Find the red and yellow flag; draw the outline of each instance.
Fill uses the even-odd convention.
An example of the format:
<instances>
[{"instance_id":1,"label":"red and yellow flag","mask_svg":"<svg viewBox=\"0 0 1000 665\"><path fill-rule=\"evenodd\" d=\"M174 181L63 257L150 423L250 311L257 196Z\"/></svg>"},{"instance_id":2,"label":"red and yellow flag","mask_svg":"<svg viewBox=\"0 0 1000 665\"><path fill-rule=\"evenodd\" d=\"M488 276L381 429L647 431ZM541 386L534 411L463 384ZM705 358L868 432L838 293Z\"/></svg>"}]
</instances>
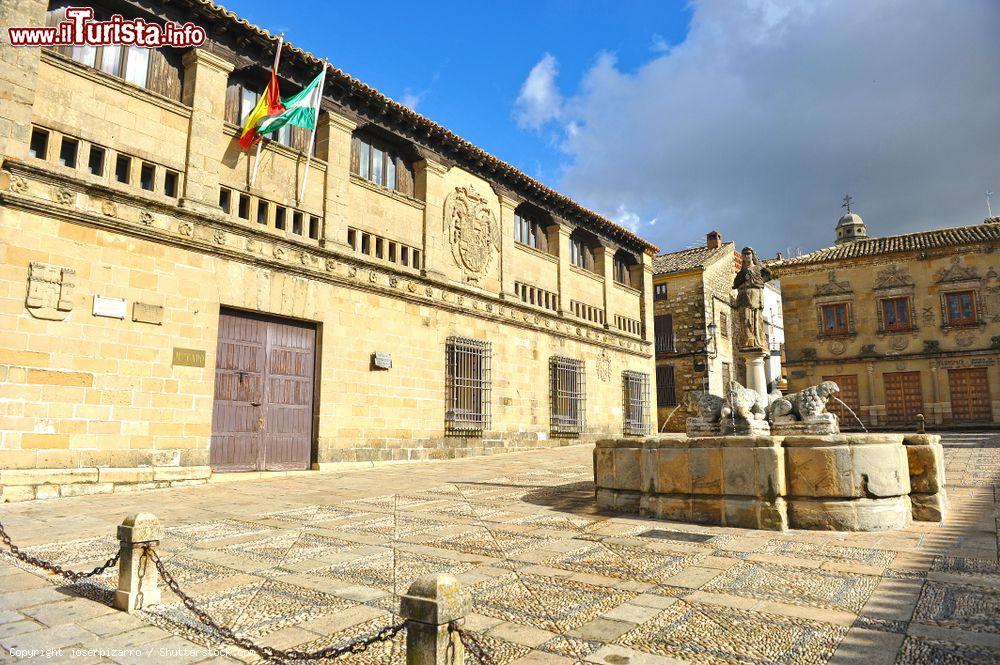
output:
<instances>
[{"instance_id":1,"label":"red and yellow flag","mask_svg":"<svg viewBox=\"0 0 1000 665\"><path fill-rule=\"evenodd\" d=\"M239 142L244 149L248 149L256 145L262 138L257 130L261 122L270 117L278 115L285 111L280 99L278 79L276 75L276 70L272 70L271 78L269 83L253 110L246 119Z\"/></svg>"}]
</instances>

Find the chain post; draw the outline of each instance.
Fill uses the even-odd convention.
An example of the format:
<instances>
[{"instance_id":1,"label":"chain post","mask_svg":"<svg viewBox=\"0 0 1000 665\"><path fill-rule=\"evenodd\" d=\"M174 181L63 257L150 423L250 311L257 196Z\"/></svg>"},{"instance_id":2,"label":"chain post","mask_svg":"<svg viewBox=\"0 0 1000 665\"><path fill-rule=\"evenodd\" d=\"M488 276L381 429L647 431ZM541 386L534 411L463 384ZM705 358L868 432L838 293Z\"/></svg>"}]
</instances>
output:
<instances>
[{"instance_id":1,"label":"chain post","mask_svg":"<svg viewBox=\"0 0 1000 665\"><path fill-rule=\"evenodd\" d=\"M118 609L131 613L159 603L158 569L151 557L152 550L163 536L163 529L158 519L150 513L137 513L127 517L117 529L117 534L120 545L119 576L119 584L114 599L114 606Z\"/></svg>"},{"instance_id":2,"label":"chain post","mask_svg":"<svg viewBox=\"0 0 1000 665\"><path fill-rule=\"evenodd\" d=\"M400 614L406 621L407 636L406 641L406 656L408 665L461 665L464 661L464 645L458 632L471 608L471 601L456 578L447 574L434 574L419 578L412 583L407 592L400 600Z\"/></svg>"}]
</instances>

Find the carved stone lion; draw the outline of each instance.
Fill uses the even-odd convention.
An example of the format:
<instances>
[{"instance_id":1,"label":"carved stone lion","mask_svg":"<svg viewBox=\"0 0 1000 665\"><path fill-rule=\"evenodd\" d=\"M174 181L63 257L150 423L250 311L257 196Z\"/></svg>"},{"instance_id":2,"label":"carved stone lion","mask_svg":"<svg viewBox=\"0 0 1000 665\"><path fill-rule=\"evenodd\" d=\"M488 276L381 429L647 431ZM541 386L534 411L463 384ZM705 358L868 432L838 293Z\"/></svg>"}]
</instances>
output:
<instances>
[{"instance_id":1,"label":"carved stone lion","mask_svg":"<svg viewBox=\"0 0 1000 665\"><path fill-rule=\"evenodd\" d=\"M767 407L761 395L755 390L746 388L734 380L727 389L726 403L722 414L723 418L733 415L739 420L747 422L764 420Z\"/></svg>"},{"instance_id":2,"label":"carved stone lion","mask_svg":"<svg viewBox=\"0 0 1000 665\"><path fill-rule=\"evenodd\" d=\"M690 412L694 413L701 422L708 423L717 423L721 419L723 407L725 403L724 399L707 391L694 390L687 393L687 407Z\"/></svg>"},{"instance_id":3,"label":"carved stone lion","mask_svg":"<svg viewBox=\"0 0 1000 665\"><path fill-rule=\"evenodd\" d=\"M805 421L814 420L825 413L826 405L830 397L840 392L839 386L834 381L824 381L819 384L805 389L801 391L784 396L773 401L768 410L768 419L774 422L783 419L787 420L794 419Z\"/></svg>"}]
</instances>

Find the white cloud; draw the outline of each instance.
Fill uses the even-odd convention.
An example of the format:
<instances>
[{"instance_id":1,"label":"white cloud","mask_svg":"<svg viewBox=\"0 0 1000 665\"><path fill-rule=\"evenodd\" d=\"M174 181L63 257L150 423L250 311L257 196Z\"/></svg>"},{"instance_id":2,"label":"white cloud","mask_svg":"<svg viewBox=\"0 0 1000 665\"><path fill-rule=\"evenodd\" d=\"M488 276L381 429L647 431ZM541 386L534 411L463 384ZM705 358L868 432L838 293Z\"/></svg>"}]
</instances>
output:
<instances>
[{"instance_id":1,"label":"white cloud","mask_svg":"<svg viewBox=\"0 0 1000 665\"><path fill-rule=\"evenodd\" d=\"M666 251L703 241L705 232L714 228L739 244L754 244L764 255L789 246L807 250L831 244L842 195L850 191L873 236L980 222L986 213L983 193L988 185L1000 188L1000 85L995 84L1000 62L995 30L1000 23L1000 3L990 0L948 1L792 0L695 0L689 36L630 72L623 70L611 53L600 54L571 95L556 88L557 60L548 54L531 70L518 101L519 122L527 128L559 131L566 158L560 187L589 206L614 216L624 211L661 222L639 230Z\"/></svg>"},{"instance_id":2,"label":"white cloud","mask_svg":"<svg viewBox=\"0 0 1000 665\"><path fill-rule=\"evenodd\" d=\"M426 92L416 93L407 88L399 100L400 104L407 107L411 110L416 111Z\"/></svg>"},{"instance_id":3,"label":"white cloud","mask_svg":"<svg viewBox=\"0 0 1000 665\"><path fill-rule=\"evenodd\" d=\"M546 123L560 117L563 100L556 84L558 73L558 63L555 57L546 52L536 65L532 68L522 86L515 105L515 116L519 126L525 128L538 129Z\"/></svg>"}]
</instances>

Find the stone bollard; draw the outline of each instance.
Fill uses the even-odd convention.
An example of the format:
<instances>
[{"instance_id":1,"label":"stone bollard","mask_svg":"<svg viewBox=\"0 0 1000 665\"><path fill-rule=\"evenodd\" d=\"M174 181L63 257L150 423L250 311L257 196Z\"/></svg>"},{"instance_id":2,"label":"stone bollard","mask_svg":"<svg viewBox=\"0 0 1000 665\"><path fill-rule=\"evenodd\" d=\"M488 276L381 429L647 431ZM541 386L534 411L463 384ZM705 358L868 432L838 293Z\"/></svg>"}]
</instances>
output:
<instances>
[{"instance_id":1,"label":"stone bollard","mask_svg":"<svg viewBox=\"0 0 1000 665\"><path fill-rule=\"evenodd\" d=\"M916 419L916 434L926 434L925 419L924 414L917 414Z\"/></svg>"},{"instance_id":2,"label":"stone bollard","mask_svg":"<svg viewBox=\"0 0 1000 665\"><path fill-rule=\"evenodd\" d=\"M464 648L458 634L449 630L449 624L454 622L460 627L471 606L470 600L457 579L449 574L435 574L420 577L412 583L406 594L401 597L400 614L406 621L406 649L408 665L461 665L464 661Z\"/></svg>"},{"instance_id":3,"label":"stone bollard","mask_svg":"<svg viewBox=\"0 0 1000 665\"><path fill-rule=\"evenodd\" d=\"M160 592L158 584L158 572L152 559L143 555L145 546L156 546L163 535L163 529L157 518L149 513L140 513L128 516L118 528L117 533L120 544L119 583L114 599L114 607L129 613L154 605L160 601Z\"/></svg>"}]
</instances>

